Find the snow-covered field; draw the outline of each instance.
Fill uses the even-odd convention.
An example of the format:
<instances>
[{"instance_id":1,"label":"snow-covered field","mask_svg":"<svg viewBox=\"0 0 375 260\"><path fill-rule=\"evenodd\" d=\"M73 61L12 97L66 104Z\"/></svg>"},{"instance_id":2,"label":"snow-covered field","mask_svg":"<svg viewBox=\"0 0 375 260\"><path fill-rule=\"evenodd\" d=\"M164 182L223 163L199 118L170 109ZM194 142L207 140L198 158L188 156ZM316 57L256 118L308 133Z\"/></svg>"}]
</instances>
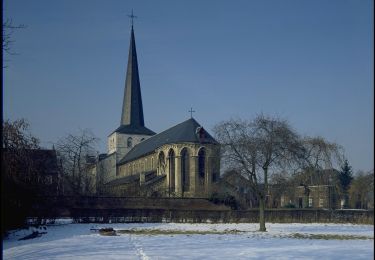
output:
<instances>
[{"instance_id":1,"label":"snow-covered field","mask_svg":"<svg viewBox=\"0 0 375 260\"><path fill-rule=\"evenodd\" d=\"M39 230L47 233L34 239L24 240L18 240L31 233L32 229L13 231L3 242L3 259L10 259L149 259L374 259L374 225L326 224L266 224L268 232L257 232L258 224L187 224L165 223L129 224L62 224L57 225L48 225L46 230ZM103 236L93 229L111 227L118 231L120 230L143 231L138 233L123 233L117 232L118 236Z\"/></svg>"}]
</instances>

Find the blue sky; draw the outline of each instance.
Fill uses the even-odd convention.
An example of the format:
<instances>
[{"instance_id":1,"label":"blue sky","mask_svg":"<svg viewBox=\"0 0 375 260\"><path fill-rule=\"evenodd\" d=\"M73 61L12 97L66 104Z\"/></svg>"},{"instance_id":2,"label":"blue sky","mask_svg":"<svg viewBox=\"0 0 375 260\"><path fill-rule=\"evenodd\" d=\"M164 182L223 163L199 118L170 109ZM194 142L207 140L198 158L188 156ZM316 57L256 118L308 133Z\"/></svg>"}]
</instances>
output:
<instances>
[{"instance_id":1,"label":"blue sky","mask_svg":"<svg viewBox=\"0 0 375 260\"><path fill-rule=\"evenodd\" d=\"M347 157L354 170L372 170L374 165L373 20L373 0L328 0L190 1L38 0L8 0L3 3L4 17L11 17L16 24L26 24L27 28L15 32L13 48L19 55L8 57L3 75L4 118L27 118L31 124L33 133L42 140L42 146L49 147L64 135L88 128L101 140L99 146L100 152L106 152L106 137L120 125L121 110L130 33L130 21L127 16L133 7L137 19L134 24L146 126L158 133L190 117L188 110L193 106L194 116L206 129L211 129L217 123L232 117L251 118L260 113L285 118L301 135L322 136L343 146Z\"/></svg>"}]
</instances>

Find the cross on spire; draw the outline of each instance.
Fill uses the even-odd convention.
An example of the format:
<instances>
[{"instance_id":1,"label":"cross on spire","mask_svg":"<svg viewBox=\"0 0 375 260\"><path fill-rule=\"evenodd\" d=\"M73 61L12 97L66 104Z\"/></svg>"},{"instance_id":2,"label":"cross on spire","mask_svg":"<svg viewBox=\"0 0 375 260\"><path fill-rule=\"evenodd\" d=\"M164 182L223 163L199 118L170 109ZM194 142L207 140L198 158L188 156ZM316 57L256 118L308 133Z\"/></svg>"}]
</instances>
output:
<instances>
[{"instance_id":1,"label":"cross on spire","mask_svg":"<svg viewBox=\"0 0 375 260\"><path fill-rule=\"evenodd\" d=\"M190 112L191 116L191 118L193 118L192 113L195 112L197 112L193 110L192 107L191 108L188 112Z\"/></svg>"},{"instance_id":2,"label":"cross on spire","mask_svg":"<svg viewBox=\"0 0 375 260\"><path fill-rule=\"evenodd\" d=\"M131 24L133 28L133 22L134 18L136 18L138 17L133 14L133 8L130 16L129 14L128 17L132 18L131 19Z\"/></svg>"}]
</instances>

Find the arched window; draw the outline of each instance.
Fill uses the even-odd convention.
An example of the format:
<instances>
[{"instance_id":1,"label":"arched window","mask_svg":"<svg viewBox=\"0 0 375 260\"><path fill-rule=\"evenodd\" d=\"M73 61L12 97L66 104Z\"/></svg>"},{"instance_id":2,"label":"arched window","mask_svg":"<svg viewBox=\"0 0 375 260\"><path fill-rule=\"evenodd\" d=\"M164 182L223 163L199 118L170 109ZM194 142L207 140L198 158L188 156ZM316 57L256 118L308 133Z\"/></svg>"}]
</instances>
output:
<instances>
[{"instance_id":1,"label":"arched window","mask_svg":"<svg viewBox=\"0 0 375 260\"><path fill-rule=\"evenodd\" d=\"M199 182L200 184L204 184L205 182L205 157L206 157L205 153L205 149L203 148L199 150L198 157L198 168Z\"/></svg>"},{"instance_id":2,"label":"arched window","mask_svg":"<svg viewBox=\"0 0 375 260\"><path fill-rule=\"evenodd\" d=\"M158 161L159 173L160 174L165 174L165 156L163 152L160 152Z\"/></svg>"},{"instance_id":3,"label":"arched window","mask_svg":"<svg viewBox=\"0 0 375 260\"><path fill-rule=\"evenodd\" d=\"M168 154L169 170L169 192L174 192L175 190L175 154L173 149L171 149Z\"/></svg>"},{"instance_id":4,"label":"arched window","mask_svg":"<svg viewBox=\"0 0 375 260\"><path fill-rule=\"evenodd\" d=\"M182 192L189 191L190 185L190 180L189 175L190 171L189 162L189 153L186 147L181 152L181 168L182 186Z\"/></svg>"},{"instance_id":5,"label":"arched window","mask_svg":"<svg viewBox=\"0 0 375 260\"><path fill-rule=\"evenodd\" d=\"M132 147L132 139L130 136L127 140L127 147L130 148Z\"/></svg>"}]
</instances>

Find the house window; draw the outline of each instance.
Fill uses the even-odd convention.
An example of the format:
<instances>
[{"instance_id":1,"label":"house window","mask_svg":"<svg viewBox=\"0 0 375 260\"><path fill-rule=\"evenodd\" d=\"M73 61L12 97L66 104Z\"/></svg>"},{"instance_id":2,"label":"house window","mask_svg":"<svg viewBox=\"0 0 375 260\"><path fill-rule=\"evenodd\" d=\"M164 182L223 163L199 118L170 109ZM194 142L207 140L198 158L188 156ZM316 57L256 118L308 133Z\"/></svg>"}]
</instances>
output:
<instances>
[{"instance_id":1,"label":"house window","mask_svg":"<svg viewBox=\"0 0 375 260\"><path fill-rule=\"evenodd\" d=\"M127 147L130 148L132 147L132 139L130 136L127 140Z\"/></svg>"},{"instance_id":2,"label":"house window","mask_svg":"<svg viewBox=\"0 0 375 260\"><path fill-rule=\"evenodd\" d=\"M311 197L309 197L309 201L308 205L309 207L313 207L313 198Z\"/></svg>"},{"instance_id":3,"label":"house window","mask_svg":"<svg viewBox=\"0 0 375 260\"><path fill-rule=\"evenodd\" d=\"M322 198L320 199L319 200L319 207L323 207L324 205L324 199Z\"/></svg>"}]
</instances>

